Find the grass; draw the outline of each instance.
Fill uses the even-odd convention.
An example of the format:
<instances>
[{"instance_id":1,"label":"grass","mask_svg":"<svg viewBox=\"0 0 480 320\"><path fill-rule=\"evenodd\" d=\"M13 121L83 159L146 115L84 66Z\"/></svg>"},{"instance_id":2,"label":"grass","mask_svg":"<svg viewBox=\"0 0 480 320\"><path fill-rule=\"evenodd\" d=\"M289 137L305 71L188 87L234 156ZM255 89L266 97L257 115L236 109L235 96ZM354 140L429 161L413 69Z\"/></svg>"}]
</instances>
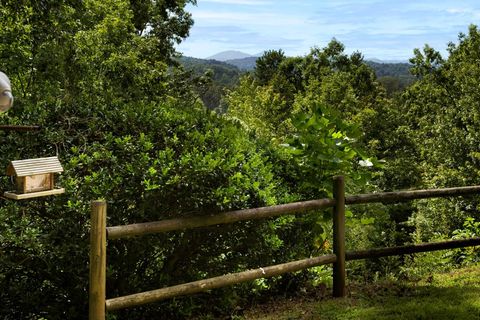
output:
<instances>
[{"instance_id":1,"label":"grass","mask_svg":"<svg viewBox=\"0 0 480 320\"><path fill-rule=\"evenodd\" d=\"M416 283L408 282L387 282L361 285L355 284L350 284L348 297L341 299L325 298L321 300L315 299L283 299L270 302L264 305L260 305L246 311L244 315L245 319L281 320L279 319L333 319L337 320L350 319L374 320L389 319L433 319L437 320L466 319L471 320L480 319L480 265L479 265L442 274L436 274Z\"/></svg>"}]
</instances>

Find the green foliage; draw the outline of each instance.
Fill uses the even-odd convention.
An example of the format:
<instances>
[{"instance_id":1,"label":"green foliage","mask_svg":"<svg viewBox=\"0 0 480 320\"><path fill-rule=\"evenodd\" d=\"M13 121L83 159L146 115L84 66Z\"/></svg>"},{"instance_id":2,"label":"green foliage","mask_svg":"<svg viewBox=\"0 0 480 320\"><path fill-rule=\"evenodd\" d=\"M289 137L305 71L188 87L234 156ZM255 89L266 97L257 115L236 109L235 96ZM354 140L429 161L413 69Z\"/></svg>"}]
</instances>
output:
<instances>
[{"instance_id":1,"label":"green foliage","mask_svg":"<svg viewBox=\"0 0 480 320\"><path fill-rule=\"evenodd\" d=\"M432 48L428 45L424 45L423 54L418 48L414 49L414 57L410 59L410 63L414 65L411 70L412 74L418 77L422 77L434 74L439 66L444 62L443 58L442 58L440 53Z\"/></svg>"},{"instance_id":2,"label":"green foliage","mask_svg":"<svg viewBox=\"0 0 480 320\"><path fill-rule=\"evenodd\" d=\"M427 46L422 55L418 50L414 59L416 74L422 78L405 92L397 101L405 123L410 123L410 128L407 134L418 160L418 168L425 185L429 187L469 185L478 183L478 169L476 156L479 127L477 116L479 96L477 88L480 71L477 61L478 57L479 34L476 26L470 26L469 35L460 35L458 45L450 44L450 57L444 61L437 52ZM477 198L460 199L449 201L430 201L420 209L414 220L418 227L425 221L435 225L433 229L449 238L452 231L460 227L467 216L477 217ZM428 232L424 235L428 238Z\"/></svg>"},{"instance_id":3,"label":"green foliage","mask_svg":"<svg viewBox=\"0 0 480 320\"><path fill-rule=\"evenodd\" d=\"M462 229L458 229L453 232L454 238L459 239L466 239L471 238L478 237L480 233L480 222L476 221L473 217L468 217L465 221Z\"/></svg>"},{"instance_id":4,"label":"green foliage","mask_svg":"<svg viewBox=\"0 0 480 320\"><path fill-rule=\"evenodd\" d=\"M268 138L272 138L278 135L283 136L287 134L291 129L291 125L289 119L285 117L289 114L285 112L288 107L280 94L276 93L272 87L268 86L258 86L253 78L247 75L241 78L239 86L234 90L229 92L225 98L228 108L227 116L240 122L245 129L249 131L255 132L261 137Z\"/></svg>"},{"instance_id":5,"label":"green foliage","mask_svg":"<svg viewBox=\"0 0 480 320\"><path fill-rule=\"evenodd\" d=\"M299 188L305 193L314 195L323 194L325 196L330 194L332 177L341 174L353 177L353 181L357 177L355 174L358 167L354 163L361 153L356 145L356 135L357 131L352 126L345 123L340 119L332 114L327 107L317 107L311 115L303 113L299 113L293 121L296 130L294 136L288 140L287 149L293 156L301 171L300 183ZM368 163L370 166L374 163ZM367 160L363 162L367 164Z\"/></svg>"},{"instance_id":6,"label":"green foliage","mask_svg":"<svg viewBox=\"0 0 480 320\"><path fill-rule=\"evenodd\" d=\"M468 35L460 35L458 44L449 46L450 56L445 60L432 47L426 46L423 51L415 50L415 56L411 60L414 73L418 79L400 95L396 96L382 108L377 107L362 115L361 121L372 125L365 127L367 148L379 158L386 160L382 171L376 175L374 182L381 190L388 190L448 187L478 184L478 168L476 159L478 124L476 113L478 102L478 66L477 65L479 40L477 27L472 26ZM379 230L392 229L393 244L402 244L406 242L427 242L433 240L451 238L455 230L460 230L467 217L478 218L478 198L473 197L425 200L399 206L389 206L387 209L389 220L377 220ZM436 257L415 259L408 272L432 268L439 268L459 262L455 254L444 255L440 263L434 264ZM387 237L374 239L377 245L384 245L389 242Z\"/></svg>"},{"instance_id":7,"label":"green foliage","mask_svg":"<svg viewBox=\"0 0 480 320\"><path fill-rule=\"evenodd\" d=\"M467 239L471 238L480 237L480 222L471 217L465 219L462 228L457 230L453 231L453 239ZM476 247L470 247L466 248L459 249L455 257L456 262L464 263L476 263L480 261L480 250Z\"/></svg>"},{"instance_id":8,"label":"green foliage","mask_svg":"<svg viewBox=\"0 0 480 320\"><path fill-rule=\"evenodd\" d=\"M395 94L402 93L405 89L405 88L412 84L415 80L410 76L400 76L396 77L392 76L383 76L378 78L378 81L384 86L388 96L392 97Z\"/></svg>"},{"instance_id":9,"label":"green foliage","mask_svg":"<svg viewBox=\"0 0 480 320\"><path fill-rule=\"evenodd\" d=\"M11 77L19 108L25 103L43 106L53 106L60 98L69 104L83 102L92 104L100 101L105 105L169 94L181 95L185 91L179 80L173 85L168 83L169 74L168 65L172 62L173 45L188 34L188 28L193 23L189 14L182 10L187 2L163 2L143 1L151 13L142 18L142 24L138 22L137 12L128 1L90 1L39 2L35 1L7 1L2 4L2 17L10 17L2 20L0 51L1 57L0 68ZM144 29L138 29L142 25Z\"/></svg>"},{"instance_id":10,"label":"green foliage","mask_svg":"<svg viewBox=\"0 0 480 320\"><path fill-rule=\"evenodd\" d=\"M261 57L256 60L256 64L254 72L255 78L260 85L265 85L269 83L277 73L278 69L281 64L286 58L285 53L281 50L269 50L264 53Z\"/></svg>"}]
</instances>

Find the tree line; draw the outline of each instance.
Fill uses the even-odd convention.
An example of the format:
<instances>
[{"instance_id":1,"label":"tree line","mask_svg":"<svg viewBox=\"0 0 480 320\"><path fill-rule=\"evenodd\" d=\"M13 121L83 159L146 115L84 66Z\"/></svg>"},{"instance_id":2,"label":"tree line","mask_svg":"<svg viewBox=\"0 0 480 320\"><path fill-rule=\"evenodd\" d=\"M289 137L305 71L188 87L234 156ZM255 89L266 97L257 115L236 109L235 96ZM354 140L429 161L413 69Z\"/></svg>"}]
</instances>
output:
<instances>
[{"instance_id":1,"label":"tree line","mask_svg":"<svg viewBox=\"0 0 480 320\"><path fill-rule=\"evenodd\" d=\"M241 76L246 73L254 72L257 57L225 61L208 60L182 56L179 60L186 70L192 72L192 76L198 76L202 81L197 82L196 91L205 106L220 113L224 113L227 107L222 98L225 94L225 90L230 90L238 83ZM366 60L365 63L373 69L377 77L378 82L385 88L388 96L392 96L403 91L404 89L415 81L415 77L410 72L412 65L409 63L401 63L377 62ZM248 60L251 66L243 67L235 62L244 60Z\"/></svg>"}]
</instances>

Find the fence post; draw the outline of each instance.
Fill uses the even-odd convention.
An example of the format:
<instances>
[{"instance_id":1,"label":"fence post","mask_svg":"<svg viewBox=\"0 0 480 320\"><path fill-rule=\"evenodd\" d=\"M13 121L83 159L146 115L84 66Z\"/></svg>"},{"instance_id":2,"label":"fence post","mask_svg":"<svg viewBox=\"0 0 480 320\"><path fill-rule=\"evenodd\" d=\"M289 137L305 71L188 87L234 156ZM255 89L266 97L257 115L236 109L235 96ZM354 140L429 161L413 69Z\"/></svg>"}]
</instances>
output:
<instances>
[{"instance_id":1,"label":"fence post","mask_svg":"<svg viewBox=\"0 0 480 320\"><path fill-rule=\"evenodd\" d=\"M107 208L106 201L103 200L91 201L91 224L90 239L89 294L89 320L105 320L106 279L106 210Z\"/></svg>"},{"instance_id":2,"label":"fence post","mask_svg":"<svg viewBox=\"0 0 480 320\"><path fill-rule=\"evenodd\" d=\"M333 211L333 252L336 256L336 261L333 265L333 297L345 297L346 293L345 282L346 275L345 266L345 183L344 176L336 176L334 179L333 194L335 201L335 205Z\"/></svg>"}]
</instances>

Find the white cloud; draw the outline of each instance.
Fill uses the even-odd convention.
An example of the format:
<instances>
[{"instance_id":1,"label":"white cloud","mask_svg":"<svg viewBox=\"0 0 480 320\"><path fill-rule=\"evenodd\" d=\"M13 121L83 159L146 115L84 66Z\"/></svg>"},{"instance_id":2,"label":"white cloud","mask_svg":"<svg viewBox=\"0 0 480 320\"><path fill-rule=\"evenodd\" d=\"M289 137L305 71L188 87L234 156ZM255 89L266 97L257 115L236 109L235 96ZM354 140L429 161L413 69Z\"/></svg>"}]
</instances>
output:
<instances>
[{"instance_id":1,"label":"white cloud","mask_svg":"<svg viewBox=\"0 0 480 320\"><path fill-rule=\"evenodd\" d=\"M480 10L476 10L469 8L450 8L445 11L449 13L450 14L455 15L459 15L468 16L474 19L480 19Z\"/></svg>"},{"instance_id":2,"label":"white cloud","mask_svg":"<svg viewBox=\"0 0 480 320\"><path fill-rule=\"evenodd\" d=\"M193 17L197 24L202 26L202 22L218 24L230 23L234 22L242 25L251 27L256 25L271 26L295 26L304 25L309 22L301 17L293 17L286 14L264 13L259 12L255 13L244 12L214 11L201 10L193 13Z\"/></svg>"},{"instance_id":3,"label":"white cloud","mask_svg":"<svg viewBox=\"0 0 480 320\"><path fill-rule=\"evenodd\" d=\"M448 13L455 14L463 14L469 12L469 10L461 8L451 8L446 10Z\"/></svg>"}]
</instances>

